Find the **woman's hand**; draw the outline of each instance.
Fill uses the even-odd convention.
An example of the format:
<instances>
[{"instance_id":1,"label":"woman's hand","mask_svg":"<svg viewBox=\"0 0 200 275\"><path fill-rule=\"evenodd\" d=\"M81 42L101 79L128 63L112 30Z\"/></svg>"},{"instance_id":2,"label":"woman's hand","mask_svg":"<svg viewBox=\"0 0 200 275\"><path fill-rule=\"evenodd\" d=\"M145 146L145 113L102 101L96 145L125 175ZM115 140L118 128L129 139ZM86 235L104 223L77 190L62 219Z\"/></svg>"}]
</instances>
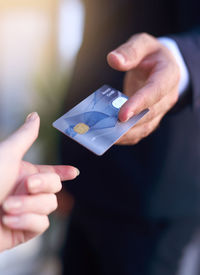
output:
<instances>
[{"instance_id":1,"label":"woman's hand","mask_svg":"<svg viewBox=\"0 0 200 275\"><path fill-rule=\"evenodd\" d=\"M51 166L35 165L22 160L23 156L37 138L39 130L40 119L37 113L33 113L28 116L23 126L7 139L0 143L0 172L1 176L0 191L0 251L11 248L21 243L23 243L43 233L48 228L49 224L48 215L57 208L57 199L55 193L59 192L62 189L61 180L70 180L75 178L79 173L78 169L70 166Z\"/></svg>"}]
</instances>

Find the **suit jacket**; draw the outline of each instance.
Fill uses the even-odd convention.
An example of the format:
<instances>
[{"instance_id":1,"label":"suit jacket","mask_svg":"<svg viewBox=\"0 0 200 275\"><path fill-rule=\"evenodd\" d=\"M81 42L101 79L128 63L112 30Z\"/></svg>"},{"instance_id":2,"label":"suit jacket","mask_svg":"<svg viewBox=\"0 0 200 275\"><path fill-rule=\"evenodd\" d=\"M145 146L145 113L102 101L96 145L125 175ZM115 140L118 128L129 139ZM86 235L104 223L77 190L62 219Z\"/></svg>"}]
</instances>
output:
<instances>
[{"instance_id":1,"label":"suit jacket","mask_svg":"<svg viewBox=\"0 0 200 275\"><path fill-rule=\"evenodd\" d=\"M122 91L124 73L115 71L107 65L106 56L108 52L126 41L131 35L141 32L146 32L156 36L170 36L177 41L189 70L191 82L185 97L181 99L171 111L162 120L159 128L148 137L135 146L113 146L103 157L97 157L79 145L62 136L61 150L64 162L75 165L80 168L81 174L77 180L77 184L67 183L68 188L74 195L77 201L83 208L92 209L101 213L110 213L125 216L142 216L158 218L169 218L200 215L200 97L200 21L199 10L200 4L195 0L109 0L85 0L85 29L83 43L78 55L64 110L65 112L103 84L108 84Z\"/></svg>"}]
</instances>

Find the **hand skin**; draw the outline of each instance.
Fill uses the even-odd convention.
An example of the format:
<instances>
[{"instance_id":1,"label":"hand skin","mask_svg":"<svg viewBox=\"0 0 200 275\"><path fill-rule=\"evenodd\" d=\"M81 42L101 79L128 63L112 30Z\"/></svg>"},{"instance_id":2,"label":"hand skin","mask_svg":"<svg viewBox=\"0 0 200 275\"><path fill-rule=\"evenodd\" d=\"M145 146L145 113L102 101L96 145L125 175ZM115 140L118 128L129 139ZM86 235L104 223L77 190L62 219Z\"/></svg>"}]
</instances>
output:
<instances>
[{"instance_id":1,"label":"hand skin","mask_svg":"<svg viewBox=\"0 0 200 275\"><path fill-rule=\"evenodd\" d=\"M119 113L119 120L125 122L134 115L139 113L146 108L150 109L149 113L142 118L141 121L125 134L117 143L120 145L133 145L138 143L142 139L152 133L159 125L162 118L176 103L178 99L178 91L180 79L180 70L176 61L170 51L155 38L145 33L141 33L133 36L124 44L108 54L107 59L110 66L117 70L126 72L124 82L124 93L131 98L123 105Z\"/></svg>"},{"instance_id":2,"label":"hand skin","mask_svg":"<svg viewBox=\"0 0 200 275\"><path fill-rule=\"evenodd\" d=\"M12 135L4 141L0 143L0 173L1 177L0 190L0 251L12 248L33 238L43 233L49 226L48 215L57 208L57 199L55 194L61 190L61 180L70 180L75 178L79 173L78 169L71 166L51 166L35 165L22 160L23 156L37 138L39 130L40 120L37 113L32 113L27 118L25 124Z\"/></svg>"}]
</instances>

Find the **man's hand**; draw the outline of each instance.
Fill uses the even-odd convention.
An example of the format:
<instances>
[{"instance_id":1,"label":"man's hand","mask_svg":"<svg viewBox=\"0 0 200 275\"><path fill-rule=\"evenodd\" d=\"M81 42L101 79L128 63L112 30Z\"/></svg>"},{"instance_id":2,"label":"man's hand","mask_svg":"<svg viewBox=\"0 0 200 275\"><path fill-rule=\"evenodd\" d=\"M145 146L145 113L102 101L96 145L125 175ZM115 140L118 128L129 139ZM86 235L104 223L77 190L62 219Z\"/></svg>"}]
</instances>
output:
<instances>
[{"instance_id":1,"label":"man's hand","mask_svg":"<svg viewBox=\"0 0 200 275\"><path fill-rule=\"evenodd\" d=\"M27 117L27 119L23 126L7 139L3 142L0 143L0 172L1 176L0 189L0 251L11 248L21 243L25 242L42 233L48 228L49 224L48 215L57 208L57 199L55 194L61 190L61 180L67 180L74 179L79 173L76 168L69 166L46 166L34 165L30 163L22 161L23 156L37 138L39 130L40 119L36 112Z\"/></svg>"},{"instance_id":2,"label":"man's hand","mask_svg":"<svg viewBox=\"0 0 200 275\"><path fill-rule=\"evenodd\" d=\"M117 70L127 72L124 81L124 93L131 98L123 105L119 113L119 117L120 121L125 122L134 115L138 114L144 109L149 108L150 110L148 114L126 134L118 141L118 144L123 145L133 145L139 142L143 138L147 136L157 128L164 115L174 106L178 99L178 90L180 78L180 70L175 60L170 51L155 38L147 34L143 33L132 36L125 44L108 54L107 59L110 66Z\"/></svg>"}]
</instances>

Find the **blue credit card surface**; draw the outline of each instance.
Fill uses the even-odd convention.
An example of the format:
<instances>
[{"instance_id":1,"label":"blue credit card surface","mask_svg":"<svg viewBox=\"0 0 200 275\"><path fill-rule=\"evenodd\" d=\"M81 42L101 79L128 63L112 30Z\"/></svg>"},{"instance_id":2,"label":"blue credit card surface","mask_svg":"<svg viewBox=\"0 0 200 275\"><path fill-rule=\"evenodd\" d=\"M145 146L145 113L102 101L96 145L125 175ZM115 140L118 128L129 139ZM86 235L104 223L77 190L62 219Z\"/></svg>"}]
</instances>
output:
<instances>
[{"instance_id":1,"label":"blue credit card surface","mask_svg":"<svg viewBox=\"0 0 200 275\"><path fill-rule=\"evenodd\" d=\"M102 155L123 135L139 121L149 110L147 109L143 111L139 114L132 117L129 121L125 122L120 122L118 119L118 114L120 109L123 104L127 101L128 97L123 94L119 91L107 85L104 85L81 102L53 123L54 127L59 130L63 133L88 149L94 153L98 155Z\"/></svg>"}]
</instances>

